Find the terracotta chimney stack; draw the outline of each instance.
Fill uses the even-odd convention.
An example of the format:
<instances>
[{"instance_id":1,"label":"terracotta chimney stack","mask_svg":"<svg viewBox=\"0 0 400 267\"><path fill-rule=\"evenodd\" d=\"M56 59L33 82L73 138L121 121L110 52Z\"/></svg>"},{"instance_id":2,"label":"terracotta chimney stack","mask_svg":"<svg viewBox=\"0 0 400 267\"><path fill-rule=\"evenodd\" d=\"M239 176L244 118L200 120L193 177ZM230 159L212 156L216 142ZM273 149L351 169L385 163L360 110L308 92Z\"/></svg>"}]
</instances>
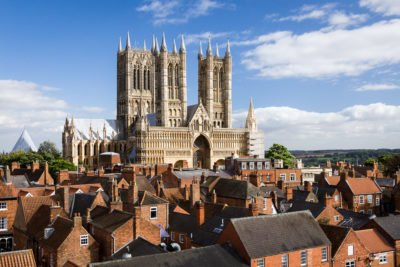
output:
<instances>
[{"instance_id":1,"label":"terracotta chimney stack","mask_svg":"<svg viewBox=\"0 0 400 267\"><path fill-rule=\"evenodd\" d=\"M292 200L293 196L293 188L287 187L286 190L286 200L288 201Z\"/></svg>"},{"instance_id":2,"label":"terracotta chimney stack","mask_svg":"<svg viewBox=\"0 0 400 267\"><path fill-rule=\"evenodd\" d=\"M63 188L63 201L64 209L67 214L69 214L70 206L69 199L70 195L69 192L69 185L68 185L64 187Z\"/></svg>"},{"instance_id":3,"label":"terracotta chimney stack","mask_svg":"<svg viewBox=\"0 0 400 267\"><path fill-rule=\"evenodd\" d=\"M204 224L205 220L205 216L204 203L200 200L195 203L195 214L197 225L199 226L203 224Z\"/></svg>"},{"instance_id":4,"label":"terracotta chimney stack","mask_svg":"<svg viewBox=\"0 0 400 267\"><path fill-rule=\"evenodd\" d=\"M75 213L74 216L73 220L74 224L74 227L82 226L82 219L80 215L80 213Z\"/></svg>"}]
</instances>

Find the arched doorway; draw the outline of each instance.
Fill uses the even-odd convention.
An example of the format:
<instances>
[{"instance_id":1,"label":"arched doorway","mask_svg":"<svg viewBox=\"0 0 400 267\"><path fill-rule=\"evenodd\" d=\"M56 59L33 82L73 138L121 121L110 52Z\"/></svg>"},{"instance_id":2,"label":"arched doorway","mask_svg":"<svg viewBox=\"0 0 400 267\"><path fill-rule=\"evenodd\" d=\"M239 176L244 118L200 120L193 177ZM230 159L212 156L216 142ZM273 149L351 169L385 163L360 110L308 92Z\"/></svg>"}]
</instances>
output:
<instances>
[{"instance_id":1,"label":"arched doorway","mask_svg":"<svg viewBox=\"0 0 400 267\"><path fill-rule=\"evenodd\" d=\"M201 135L194 141L193 162L193 167L198 168L205 168L209 169L210 167L210 145L207 139L202 135Z\"/></svg>"}]
</instances>

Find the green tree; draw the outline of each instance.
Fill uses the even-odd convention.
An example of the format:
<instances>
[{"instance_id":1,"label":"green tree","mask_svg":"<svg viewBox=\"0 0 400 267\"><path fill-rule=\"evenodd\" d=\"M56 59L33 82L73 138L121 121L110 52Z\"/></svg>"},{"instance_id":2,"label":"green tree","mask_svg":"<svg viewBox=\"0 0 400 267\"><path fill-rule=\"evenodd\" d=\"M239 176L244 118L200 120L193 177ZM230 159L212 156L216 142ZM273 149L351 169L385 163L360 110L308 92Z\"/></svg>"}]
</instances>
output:
<instances>
[{"instance_id":1,"label":"green tree","mask_svg":"<svg viewBox=\"0 0 400 267\"><path fill-rule=\"evenodd\" d=\"M387 176L392 176L392 178L395 174L400 168L400 154L398 154L390 157L386 157L383 164L384 166L384 174Z\"/></svg>"},{"instance_id":2,"label":"green tree","mask_svg":"<svg viewBox=\"0 0 400 267\"><path fill-rule=\"evenodd\" d=\"M273 144L266 153L266 158L276 159L280 159L283 160L284 166L288 167L292 167L293 166L293 162L295 158L289 151L285 146L278 144Z\"/></svg>"},{"instance_id":3,"label":"green tree","mask_svg":"<svg viewBox=\"0 0 400 267\"><path fill-rule=\"evenodd\" d=\"M369 167L373 167L376 160L377 159L372 158L368 158L364 163L364 166Z\"/></svg>"},{"instance_id":4,"label":"green tree","mask_svg":"<svg viewBox=\"0 0 400 267\"><path fill-rule=\"evenodd\" d=\"M10 165L13 161L18 162L22 165L26 165L30 164L34 161L38 160L40 163L44 164L44 160L43 156L35 152L31 152L17 151L19 152L14 152L0 155L0 165Z\"/></svg>"},{"instance_id":5,"label":"green tree","mask_svg":"<svg viewBox=\"0 0 400 267\"><path fill-rule=\"evenodd\" d=\"M38 150L38 153L43 156L43 157L46 161L50 161L61 158L61 154L59 150L57 149L55 144L53 142L49 141L45 141L41 143Z\"/></svg>"},{"instance_id":6,"label":"green tree","mask_svg":"<svg viewBox=\"0 0 400 267\"><path fill-rule=\"evenodd\" d=\"M57 177L57 172L59 172L61 170L67 170L72 171L76 170L76 166L71 162L60 158L61 159L56 159L50 162L49 165L49 169L50 173L55 180Z\"/></svg>"}]
</instances>

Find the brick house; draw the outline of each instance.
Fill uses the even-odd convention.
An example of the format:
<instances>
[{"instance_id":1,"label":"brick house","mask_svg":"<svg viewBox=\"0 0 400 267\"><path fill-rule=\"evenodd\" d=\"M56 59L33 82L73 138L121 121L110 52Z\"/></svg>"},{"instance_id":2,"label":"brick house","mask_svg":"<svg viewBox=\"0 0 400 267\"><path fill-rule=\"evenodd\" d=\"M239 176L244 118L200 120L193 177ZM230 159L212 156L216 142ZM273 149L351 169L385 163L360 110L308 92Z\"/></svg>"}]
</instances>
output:
<instances>
[{"instance_id":1,"label":"brick house","mask_svg":"<svg viewBox=\"0 0 400 267\"><path fill-rule=\"evenodd\" d=\"M349 178L346 173L342 173L340 180L337 187L340 192L345 203L348 209L352 210L352 211L370 214L375 214L379 215L381 212L381 206L382 192L377 184L374 179L368 178Z\"/></svg>"},{"instance_id":2,"label":"brick house","mask_svg":"<svg viewBox=\"0 0 400 267\"><path fill-rule=\"evenodd\" d=\"M362 242L358 237L353 229L351 228L329 225L321 225L322 230L324 231L326 235L332 243L332 267L342 267L363 266L367 266L369 258L369 252Z\"/></svg>"},{"instance_id":3,"label":"brick house","mask_svg":"<svg viewBox=\"0 0 400 267\"><path fill-rule=\"evenodd\" d=\"M10 183L3 182L0 178L0 252L8 251L12 250L13 244L13 235L12 233L14 221L18 204L17 199L17 191L14 186Z\"/></svg>"},{"instance_id":4,"label":"brick house","mask_svg":"<svg viewBox=\"0 0 400 267\"><path fill-rule=\"evenodd\" d=\"M40 262L45 266L85 266L91 262L98 261L99 253L99 245L96 241L82 225L82 219L79 214L76 214L72 220L59 216L56 217L54 221L43 229L39 244Z\"/></svg>"},{"instance_id":5,"label":"brick house","mask_svg":"<svg viewBox=\"0 0 400 267\"><path fill-rule=\"evenodd\" d=\"M30 165L26 167L28 168L21 168L20 164L17 162L12 162L11 167L11 175L15 176L22 175L26 176L29 180L32 184L33 183L41 185L52 185L54 184L54 180L49 171L48 163L46 161L43 167L42 168L37 160Z\"/></svg>"},{"instance_id":6,"label":"brick house","mask_svg":"<svg viewBox=\"0 0 400 267\"><path fill-rule=\"evenodd\" d=\"M282 214L232 219L219 237L218 243L223 244L227 243L231 245L248 265L256 267L271 266L330 266L330 259L331 243L324 233L319 225L310 212L306 211L288 213Z\"/></svg>"},{"instance_id":7,"label":"brick house","mask_svg":"<svg viewBox=\"0 0 400 267\"><path fill-rule=\"evenodd\" d=\"M297 202L293 202L292 207L287 211L290 212L309 210L317 221L320 223L324 224L337 225L342 221L343 221L343 216L334 208L329 203L317 203L302 201L295 201Z\"/></svg>"}]
</instances>

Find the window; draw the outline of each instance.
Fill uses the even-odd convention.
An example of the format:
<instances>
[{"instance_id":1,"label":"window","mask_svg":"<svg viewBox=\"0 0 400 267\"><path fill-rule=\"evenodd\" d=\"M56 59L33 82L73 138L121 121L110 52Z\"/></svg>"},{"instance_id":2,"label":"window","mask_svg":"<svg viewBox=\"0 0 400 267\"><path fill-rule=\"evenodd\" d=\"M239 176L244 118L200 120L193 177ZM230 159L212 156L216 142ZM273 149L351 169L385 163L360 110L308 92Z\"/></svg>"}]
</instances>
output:
<instances>
[{"instance_id":1,"label":"window","mask_svg":"<svg viewBox=\"0 0 400 267\"><path fill-rule=\"evenodd\" d=\"M286 179L286 174L280 174L280 180L285 181Z\"/></svg>"},{"instance_id":2,"label":"window","mask_svg":"<svg viewBox=\"0 0 400 267\"><path fill-rule=\"evenodd\" d=\"M249 168L250 170L254 170L254 162L250 162L249 164Z\"/></svg>"},{"instance_id":3,"label":"window","mask_svg":"<svg viewBox=\"0 0 400 267\"><path fill-rule=\"evenodd\" d=\"M88 235L80 235L80 246L83 246L88 245Z\"/></svg>"},{"instance_id":4,"label":"window","mask_svg":"<svg viewBox=\"0 0 400 267\"><path fill-rule=\"evenodd\" d=\"M0 210L7 210L7 202L0 202Z\"/></svg>"},{"instance_id":5,"label":"window","mask_svg":"<svg viewBox=\"0 0 400 267\"><path fill-rule=\"evenodd\" d=\"M387 263L387 254L385 253L381 254L379 256L379 264L383 264Z\"/></svg>"},{"instance_id":6,"label":"window","mask_svg":"<svg viewBox=\"0 0 400 267\"><path fill-rule=\"evenodd\" d=\"M285 255L282 255L281 261L282 263L281 267L288 267L288 254L283 254Z\"/></svg>"},{"instance_id":7,"label":"window","mask_svg":"<svg viewBox=\"0 0 400 267\"><path fill-rule=\"evenodd\" d=\"M271 162L267 161L265 163L265 169L270 169L270 163Z\"/></svg>"},{"instance_id":8,"label":"window","mask_svg":"<svg viewBox=\"0 0 400 267\"><path fill-rule=\"evenodd\" d=\"M7 231L8 229L8 221L7 217L0 217L0 231Z\"/></svg>"},{"instance_id":9,"label":"window","mask_svg":"<svg viewBox=\"0 0 400 267\"><path fill-rule=\"evenodd\" d=\"M151 207L150 210L150 219L156 219L157 217L157 207Z\"/></svg>"},{"instance_id":10,"label":"window","mask_svg":"<svg viewBox=\"0 0 400 267\"><path fill-rule=\"evenodd\" d=\"M246 170L246 162L242 162L241 164L241 168L242 170Z\"/></svg>"},{"instance_id":11,"label":"window","mask_svg":"<svg viewBox=\"0 0 400 267\"><path fill-rule=\"evenodd\" d=\"M301 266L307 266L307 251L301 251Z\"/></svg>"},{"instance_id":12,"label":"window","mask_svg":"<svg viewBox=\"0 0 400 267\"><path fill-rule=\"evenodd\" d=\"M376 198L376 206L379 206L380 204L380 199L378 195Z\"/></svg>"},{"instance_id":13,"label":"window","mask_svg":"<svg viewBox=\"0 0 400 267\"><path fill-rule=\"evenodd\" d=\"M339 201L339 195L335 195L334 197L334 201L337 202Z\"/></svg>"},{"instance_id":14,"label":"window","mask_svg":"<svg viewBox=\"0 0 400 267\"><path fill-rule=\"evenodd\" d=\"M266 178L268 183L269 182L271 181L271 175L267 175Z\"/></svg>"},{"instance_id":15,"label":"window","mask_svg":"<svg viewBox=\"0 0 400 267\"><path fill-rule=\"evenodd\" d=\"M257 168L258 170L262 170L262 162L257 162Z\"/></svg>"},{"instance_id":16,"label":"window","mask_svg":"<svg viewBox=\"0 0 400 267\"><path fill-rule=\"evenodd\" d=\"M359 202L360 204L364 204L364 197L365 196L361 195L359 197Z\"/></svg>"},{"instance_id":17,"label":"window","mask_svg":"<svg viewBox=\"0 0 400 267\"><path fill-rule=\"evenodd\" d=\"M340 216L339 215L335 215L334 217L334 221L337 222L340 220Z\"/></svg>"},{"instance_id":18,"label":"window","mask_svg":"<svg viewBox=\"0 0 400 267\"><path fill-rule=\"evenodd\" d=\"M264 259L257 259L257 267L264 267L265 266L265 262Z\"/></svg>"},{"instance_id":19,"label":"window","mask_svg":"<svg viewBox=\"0 0 400 267\"><path fill-rule=\"evenodd\" d=\"M171 232L171 241L175 241L175 233L173 232Z\"/></svg>"},{"instance_id":20,"label":"window","mask_svg":"<svg viewBox=\"0 0 400 267\"><path fill-rule=\"evenodd\" d=\"M357 203L358 201L358 197L356 196L354 196L354 203Z\"/></svg>"},{"instance_id":21,"label":"window","mask_svg":"<svg viewBox=\"0 0 400 267\"><path fill-rule=\"evenodd\" d=\"M323 262L327 261L328 257L328 254L327 247L323 247L322 250L322 256L321 261Z\"/></svg>"},{"instance_id":22,"label":"window","mask_svg":"<svg viewBox=\"0 0 400 267\"><path fill-rule=\"evenodd\" d=\"M263 209L266 210L267 208L267 198L263 198Z\"/></svg>"},{"instance_id":23,"label":"window","mask_svg":"<svg viewBox=\"0 0 400 267\"><path fill-rule=\"evenodd\" d=\"M291 173L290 176L290 181L296 181L296 174L295 173Z\"/></svg>"},{"instance_id":24,"label":"window","mask_svg":"<svg viewBox=\"0 0 400 267\"><path fill-rule=\"evenodd\" d=\"M345 263L345 267L355 267L355 260L347 260Z\"/></svg>"},{"instance_id":25,"label":"window","mask_svg":"<svg viewBox=\"0 0 400 267\"><path fill-rule=\"evenodd\" d=\"M179 241L180 243L184 243L185 237L184 239L184 234L179 234Z\"/></svg>"},{"instance_id":26,"label":"window","mask_svg":"<svg viewBox=\"0 0 400 267\"><path fill-rule=\"evenodd\" d=\"M348 255L351 256L353 255L354 251L354 247L351 243L351 245L348 245Z\"/></svg>"},{"instance_id":27,"label":"window","mask_svg":"<svg viewBox=\"0 0 400 267\"><path fill-rule=\"evenodd\" d=\"M372 195L367 195L367 203L371 204L372 202L372 198L373 200Z\"/></svg>"}]
</instances>

